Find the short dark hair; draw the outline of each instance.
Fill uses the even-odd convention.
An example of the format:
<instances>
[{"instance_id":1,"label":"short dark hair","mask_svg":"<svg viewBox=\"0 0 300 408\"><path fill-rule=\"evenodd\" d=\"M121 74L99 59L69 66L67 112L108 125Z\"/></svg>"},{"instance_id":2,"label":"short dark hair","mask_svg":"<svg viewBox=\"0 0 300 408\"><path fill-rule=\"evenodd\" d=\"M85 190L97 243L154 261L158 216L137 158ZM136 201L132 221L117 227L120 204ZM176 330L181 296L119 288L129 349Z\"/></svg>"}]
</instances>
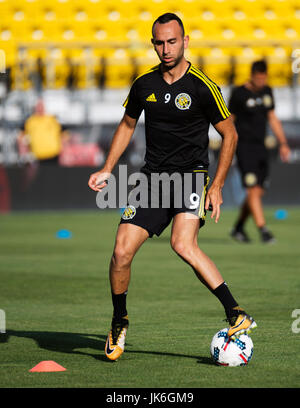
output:
<instances>
[{"instance_id":1,"label":"short dark hair","mask_svg":"<svg viewBox=\"0 0 300 408\"><path fill-rule=\"evenodd\" d=\"M257 60L252 63L251 70L251 74L258 73L267 73L267 64L265 60Z\"/></svg>"},{"instance_id":2,"label":"short dark hair","mask_svg":"<svg viewBox=\"0 0 300 408\"><path fill-rule=\"evenodd\" d=\"M163 24L167 23L174 20L178 22L179 26L181 27L183 36L184 36L185 32L183 23L182 21L176 14L172 13L165 13L157 18L154 22L152 26L152 36L154 36L154 27L156 23Z\"/></svg>"}]
</instances>

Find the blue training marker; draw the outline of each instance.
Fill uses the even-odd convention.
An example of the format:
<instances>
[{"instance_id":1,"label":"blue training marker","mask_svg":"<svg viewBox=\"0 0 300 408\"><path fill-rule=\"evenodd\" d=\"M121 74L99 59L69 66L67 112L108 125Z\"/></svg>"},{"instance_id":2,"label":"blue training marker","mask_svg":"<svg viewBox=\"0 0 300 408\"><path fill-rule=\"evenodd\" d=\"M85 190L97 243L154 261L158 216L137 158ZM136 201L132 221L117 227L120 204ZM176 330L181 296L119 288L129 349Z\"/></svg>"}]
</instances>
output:
<instances>
[{"instance_id":1,"label":"blue training marker","mask_svg":"<svg viewBox=\"0 0 300 408\"><path fill-rule=\"evenodd\" d=\"M275 218L279 220L283 220L287 218L288 214L288 212L284 209L278 209L275 213Z\"/></svg>"},{"instance_id":2,"label":"blue training marker","mask_svg":"<svg viewBox=\"0 0 300 408\"><path fill-rule=\"evenodd\" d=\"M62 230L57 231L56 236L57 238L62 239L68 239L72 237L72 233L68 230L64 229L60 229Z\"/></svg>"}]
</instances>

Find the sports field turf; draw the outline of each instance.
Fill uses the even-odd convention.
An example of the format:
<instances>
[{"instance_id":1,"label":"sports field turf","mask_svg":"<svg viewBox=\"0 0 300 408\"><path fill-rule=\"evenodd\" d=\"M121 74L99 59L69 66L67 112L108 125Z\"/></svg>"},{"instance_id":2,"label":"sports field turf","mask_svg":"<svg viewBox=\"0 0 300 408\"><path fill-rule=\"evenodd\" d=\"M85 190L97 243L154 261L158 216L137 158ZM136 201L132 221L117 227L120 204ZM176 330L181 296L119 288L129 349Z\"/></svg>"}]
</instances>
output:
<instances>
[{"instance_id":1,"label":"sports field turf","mask_svg":"<svg viewBox=\"0 0 300 408\"><path fill-rule=\"evenodd\" d=\"M234 295L243 307L256 318L258 327L252 336L254 347L253 358L248 366L232 368L215 366L210 359L209 347L211 339L216 331L226 326L223 308L215 297L198 281L189 267L172 252L169 243L170 228L162 236L146 242L134 260L128 303L130 323L126 351L118 362L107 362L103 350L111 319L112 310L108 277L108 267L119 217L117 212L102 211L80 212L54 212L2 215L0 219L1 308L6 314L6 334L0 334L0 387L97 387L101 388L180 387L188 388L215 387L286 387L298 388L300 384L300 333L292 332L292 326L297 329L300 325L292 316L293 311L300 308L300 269L299 242L300 208L289 208L287 220L274 219L274 208L267 209L268 224L277 238L277 244L270 246L262 245L252 222L249 222L248 231L254 242L244 245L232 241L228 234L235 216L235 211L223 209L219 225L208 219L207 224L199 233L199 246L215 261ZM63 373L29 373L30 369L42 360L52 360L67 368ZM61 229L69 229L72 233L71 239L57 239L56 232Z\"/></svg>"}]
</instances>

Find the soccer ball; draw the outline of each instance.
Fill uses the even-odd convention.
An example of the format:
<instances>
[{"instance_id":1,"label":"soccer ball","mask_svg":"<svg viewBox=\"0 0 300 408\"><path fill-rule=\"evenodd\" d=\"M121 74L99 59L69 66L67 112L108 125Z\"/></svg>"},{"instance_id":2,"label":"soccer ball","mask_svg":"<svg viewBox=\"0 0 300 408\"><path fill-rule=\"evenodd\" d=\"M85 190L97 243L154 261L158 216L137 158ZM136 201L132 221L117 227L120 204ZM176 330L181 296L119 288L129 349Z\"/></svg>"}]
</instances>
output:
<instances>
[{"instance_id":1,"label":"soccer ball","mask_svg":"<svg viewBox=\"0 0 300 408\"><path fill-rule=\"evenodd\" d=\"M228 328L224 328L216 333L213 338L211 343L210 350L213 361L218 365L229 366L238 366L247 365L251 359L253 354L253 343L251 338L246 334L242 334L234 340L228 337Z\"/></svg>"}]
</instances>

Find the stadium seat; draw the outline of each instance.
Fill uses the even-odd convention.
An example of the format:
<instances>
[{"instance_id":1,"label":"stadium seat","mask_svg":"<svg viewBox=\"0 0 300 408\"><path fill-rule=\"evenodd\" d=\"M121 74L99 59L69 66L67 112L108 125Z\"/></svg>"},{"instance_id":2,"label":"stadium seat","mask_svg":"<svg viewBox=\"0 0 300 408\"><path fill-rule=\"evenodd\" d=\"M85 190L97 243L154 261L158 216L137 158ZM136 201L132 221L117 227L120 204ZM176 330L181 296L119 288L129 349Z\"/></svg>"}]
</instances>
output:
<instances>
[{"instance_id":1,"label":"stadium seat","mask_svg":"<svg viewBox=\"0 0 300 408\"><path fill-rule=\"evenodd\" d=\"M264 56L260 47L257 48L253 47L246 47L244 48L236 48L234 54L233 60L234 66L233 65L234 71L234 85L238 86L249 80L250 76L250 67L252 62L259 59L262 59Z\"/></svg>"},{"instance_id":2,"label":"stadium seat","mask_svg":"<svg viewBox=\"0 0 300 408\"><path fill-rule=\"evenodd\" d=\"M84 78L88 77L85 71L84 59L78 51L79 46L92 45L95 58L109 58L109 62L111 78L108 82L113 88L124 83L136 69L140 73L157 62L150 43L152 22L161 14L168 11L176 13L183 18L186 30L190 37L189 58L199 62L222 84L227 79L232 56L237 58L236 77L238 81L245 79L249 62L259 54L270 58L272 81L280 86L288 81L289 71L288 54L285 58L279 49L289 53L293 45L299 47L300 35L300 0L197 0L149 0L145 2L138 0L121 0L114 2L107 0L0 0L0 47L4 50L11 64L17 57L17 49L20 44L36 47L30 51L30 58L51 54L47 49L41 50L38 45L49 47L53 44L61 48L63 57L66 49L80 66L82 60L80 87L85 85ZM136 58L138 66L132 66L132 58ZM122 71L118 78L118 66Z\"/></svg>"},{"instance_id":3,"label":"stadium seat","mask_svg":"<svg viewBox=\"0 0 300 408\"><path fill-rule=\"evenodd\" d=\"M229 83L231 72L231 57L225 54L221 48L216 47L211 49L209 54L205 55L202 59L202 69L205 74L212 80L218 84L218 85L223 86Z\"/></svg>"},{"instance_id":4,"label":"stadium seat","mask_svg":"<svg viewBox=\"0 0 300 408\"><path fill-rule=\"evenodd\" d=\"M139 76L145 72L149 69L158 64L159 62L158 58L155 52L151 47L149 50L145 49L134 52L135 70L136 71L135 76Z\"/></svg>"},{"instance_id":5,"label":"stadium seat","mask_svg":"<svg viewBox=\"0 0 300 408\"><path fill-rule=\"evenodd\" d=\"M276 87L280 87L288 85L286 84L291 84L292 78L292 74L290 60L290 50L287 50L282 47L275 47L277 48L271 47L266 58L268 65L268 72L269 82L271 86Z\"/></svg>"},{"instance_id":6,"label":"stadium seat","mask_svg":"<svg viewBox=\"0 0 300 408\"><path fill-rule=\"evenodd\" d=\"M123 88L127 86L131 81L133 79L134 69L130 56L127 50L123 49L117 49L111 56L106 59L106 85L110 88Z\"/></svg>"}]
</instances>

